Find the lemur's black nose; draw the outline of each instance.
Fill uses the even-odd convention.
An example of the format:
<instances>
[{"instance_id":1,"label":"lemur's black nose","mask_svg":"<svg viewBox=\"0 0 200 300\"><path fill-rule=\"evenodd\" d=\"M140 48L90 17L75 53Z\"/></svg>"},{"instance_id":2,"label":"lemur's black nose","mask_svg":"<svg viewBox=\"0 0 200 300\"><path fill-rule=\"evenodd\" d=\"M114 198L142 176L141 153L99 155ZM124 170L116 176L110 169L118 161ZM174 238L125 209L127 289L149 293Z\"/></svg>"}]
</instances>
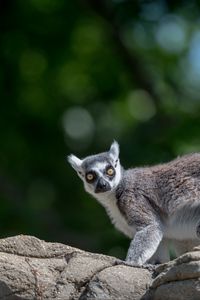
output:
<instances>
[{"instance_id":1,"label":"lemur's black nose","mask_svg":"<svg viewBox=\"0 0 200 300\"><path fill-rule=\"evenodd\" d=\"M95 191L95 193L105 192L110 190L111 188L109 183L102 178L100 178L97 183Z\"/></svg>"}]
</instances>

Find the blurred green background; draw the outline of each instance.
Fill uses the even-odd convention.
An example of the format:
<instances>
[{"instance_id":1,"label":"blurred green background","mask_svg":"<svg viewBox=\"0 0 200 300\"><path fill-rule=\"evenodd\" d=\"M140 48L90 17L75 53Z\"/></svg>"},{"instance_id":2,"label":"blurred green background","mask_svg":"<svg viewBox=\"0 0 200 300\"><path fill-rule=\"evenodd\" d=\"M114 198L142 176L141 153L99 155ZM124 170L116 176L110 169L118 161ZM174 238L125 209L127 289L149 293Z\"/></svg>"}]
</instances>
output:
<instances>
[{"instance_id":1,"label":"blurred green background","mask_svg":"<svg viewBox=\"0 0 200 300\"><path fill-rule=\"evenodd\" d=\"M153 1L105 0L72 1L66 0L5 0L0 2L1 41L0 48L0 180L0 237L18 234L30 234L46 240L62 242L87 250L124 257L129 243L127 239L113 228L103 208L84 191L82 183L71 167L66 163L66 156L72 152L80 157L107 150L114 138L120 143L122 166L127 167L164 162L187 152L200 151L200 1L171 1L157 0Z\"/></svg>"}]
</instances>

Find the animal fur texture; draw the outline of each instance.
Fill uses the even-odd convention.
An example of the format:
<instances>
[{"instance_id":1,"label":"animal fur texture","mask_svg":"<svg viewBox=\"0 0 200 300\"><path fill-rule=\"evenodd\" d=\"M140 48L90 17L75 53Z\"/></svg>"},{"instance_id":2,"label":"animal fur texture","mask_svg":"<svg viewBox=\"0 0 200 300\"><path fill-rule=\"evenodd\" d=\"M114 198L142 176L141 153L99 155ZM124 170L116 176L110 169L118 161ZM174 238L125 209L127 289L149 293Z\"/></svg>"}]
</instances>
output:
<instances>
[{"instance_id":1,"label":"animal fur texture","mask_svg":"<svg viewBox=\"0 0 200 300\"><path fill-rule=\"evenodd\" d=\"M162 263L169 260L169 243L173 246L177 256L192 249L196 245L200 244L200 154L191 154L180 157L170 162L148 167L133 168L126 170L121 166L119 159L119 146L117 142L113 142L108 152L106 152L80 159L73 155L68 156L68 161L77 172L84 184L85 190L95 197L105 208L112 222L116 228L132 239L126 258L126 262L134 265L143 265L147 263Z\"/></svg>"}]
</instances>

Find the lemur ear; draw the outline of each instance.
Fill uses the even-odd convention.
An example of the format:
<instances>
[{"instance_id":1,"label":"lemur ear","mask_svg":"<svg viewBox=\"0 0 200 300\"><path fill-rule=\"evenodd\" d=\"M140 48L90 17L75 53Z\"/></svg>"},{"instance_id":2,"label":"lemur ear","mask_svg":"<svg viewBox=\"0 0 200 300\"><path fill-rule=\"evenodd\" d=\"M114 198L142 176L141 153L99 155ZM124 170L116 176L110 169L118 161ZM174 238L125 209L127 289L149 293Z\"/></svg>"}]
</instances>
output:
<instances>
[{"instance_id":1,"label":"lemur ear","mask_svg":"<svg viewBox=\"0 0 200 300\"><path fill-rule=\"evenodd\" d=\"M114 161L118 160L119 154L119 144L115 141L114 141L111 146L109 151L109 155L111 156Z\"/></svg>"},{"instance_id":2,"label":"lemur ear","mask_svg":"<svg viewBox=\"0 0 200 300\"><path fill-rule=\"evenodd\" d=\"M68 156L67 159L71 166L79 173L81 173L82 169L81 166L82 162L83 161L74 155L72 154Z\"/></svg>"}]
</instances>

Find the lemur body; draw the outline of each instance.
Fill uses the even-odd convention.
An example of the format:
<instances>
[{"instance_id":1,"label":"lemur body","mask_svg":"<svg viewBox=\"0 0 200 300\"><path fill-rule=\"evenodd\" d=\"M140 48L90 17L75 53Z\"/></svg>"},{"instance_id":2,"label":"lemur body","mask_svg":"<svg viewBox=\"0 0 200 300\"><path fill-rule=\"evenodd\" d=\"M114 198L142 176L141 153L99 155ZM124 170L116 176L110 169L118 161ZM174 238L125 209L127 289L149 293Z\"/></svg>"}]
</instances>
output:
<instances>
[{"instance_id":1,"label":"lemur body","mask_svg":"<svg viewBox=\"0 0 200 300\"><path fill-rule=\"evenodd\" d=\"M142 265L148 262L164 262L169 260L168 247L168 242L172 243L178 255L190 250L195 245L200 244L199 238L200 236L200 154L193 154L184 156L167 163L149 167L136 168L125 170L121 167L119 160L119 146L115 141L108 152L93 155L81 160L73 155L69 156L69 161L80 177L83 180L86 191L93 195L105 208L115 227L132 239L127 255L126 262L138 265Z\"/></svg>"}]
</instances>

